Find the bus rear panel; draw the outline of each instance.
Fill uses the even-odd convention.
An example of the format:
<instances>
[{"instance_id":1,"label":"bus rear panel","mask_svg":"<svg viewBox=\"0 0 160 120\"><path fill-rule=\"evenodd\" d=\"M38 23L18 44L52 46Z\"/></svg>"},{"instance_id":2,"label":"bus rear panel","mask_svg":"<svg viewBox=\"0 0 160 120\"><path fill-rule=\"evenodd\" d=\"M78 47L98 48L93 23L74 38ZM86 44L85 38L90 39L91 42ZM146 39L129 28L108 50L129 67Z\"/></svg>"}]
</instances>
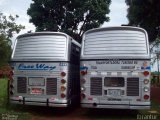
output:
<instances>
[{"instance_id":1,"label":"bus rear panel","mask_svg":"<svg viewBox=\"0 0 160 120\"><path fill-rule=\"evenodd\" d=\"M150 109L150 59L149 50L148 39L146 31L140 28L134 27L109 27L107 28L102 28L90 30L84 34L82 44L81 56L80 61L80 69L81 79L80 77L81 85L81 106L89 108L109 108L132 109Z\"/></svg>"},{"instance_id":2,"label":"bus rear panel","mask_svg":"<svg viewBox=\"0 0 160 120\"><path fill-rule=\"evenodd\" d=\"M62 107L66 107L74 103L78 104L79 96L79 81L78 77L79 71L77 71L79 67L79 62L74 63L70 60L74 59L78 59L79 55L80 45L67 35L63 33L51 32L42 32L36 33L25 34L18 37L15 46L12 56L11 65L13 69L13 77L10 83L10 102L15 104L34 105L41 106ZM72 52L71 50L72 48L77 53ZM72 77L77 74L77 77Z\"/></svg>"}]
</instances>

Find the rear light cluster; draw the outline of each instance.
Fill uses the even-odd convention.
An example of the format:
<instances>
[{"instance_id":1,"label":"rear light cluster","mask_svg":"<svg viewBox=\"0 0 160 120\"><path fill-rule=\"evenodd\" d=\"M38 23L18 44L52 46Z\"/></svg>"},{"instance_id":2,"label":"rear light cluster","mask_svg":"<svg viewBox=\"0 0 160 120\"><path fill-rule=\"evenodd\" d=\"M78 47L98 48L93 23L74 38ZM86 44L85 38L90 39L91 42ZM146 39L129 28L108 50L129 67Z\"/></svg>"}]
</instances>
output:
<instances>
[{"instance_id":1,"label":"rear light cluster","mask_svg":"<svg viewBox=\"0 0 160 120\"><path fill-rule=\"evenodd\" d=\"M149 90L150 92L149 83L149 79L146 79L149 77L150 73L149 71L144 71L143 73L144 77L148 77L143 80L144 88L143 87L144 94L143 99L145 100L149 100L150 96L149 94L148 96Z\"/></svg>"},{"instance_id":2,"label":"rear light cluster","mask_svg":"<svg viewBox=\"0 0 160 120\"><path fill-rule=\"evenodd\" d=\"M87 81L83 78L82 80L81 78L81 99L84 99L86 96L84 92L85 92L86 88L85 89L84 85L86 82Z\"/></svg>"},{"instance_id":3,"label":"rear light cluster","mask_svg":"<svg viewBox=\"0 0 160 120\"><path fill-rule=\"evenodd\" d=\"M8 75L9 81L9 87L10 93L9 91L10 95L12 95L14 94L13 90L14 91L13 78L14 73L13 70L15 68L12 68L12 72L11 70Z\"/></svg>"},{"instance_id":4,"label":"rear light cluster","mask_svg":"<svg viewBox=\"0 0 160 120\"><path fill-rule=\"evenodd\" d=\"M66 96L65 92L66 94L66 81L64 77L66 76L66 73L65 72L61 72L61 74L60 74L62 78L60 82L61 82L60 90L61 92L60 96L61 98L65 98Z\"/></svg>"}]
</instances>

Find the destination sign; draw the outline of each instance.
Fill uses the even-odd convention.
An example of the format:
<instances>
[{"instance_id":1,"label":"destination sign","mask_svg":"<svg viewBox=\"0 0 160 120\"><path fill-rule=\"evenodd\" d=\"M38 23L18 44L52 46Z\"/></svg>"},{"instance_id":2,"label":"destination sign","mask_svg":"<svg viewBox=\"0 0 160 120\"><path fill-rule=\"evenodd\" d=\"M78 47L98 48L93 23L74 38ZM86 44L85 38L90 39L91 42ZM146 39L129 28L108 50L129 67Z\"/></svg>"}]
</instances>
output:
<instances>
[{"instance_id":1,"label":"destination sign","mask_svg":"<svg viewBox=\"0 0 160 120\"><path fill-rule=\"evenodd\" d=\"M96 61L96 64L138 64L138 61L134 60L105 60L101 61Z\"/></svg>"}]
</instances>

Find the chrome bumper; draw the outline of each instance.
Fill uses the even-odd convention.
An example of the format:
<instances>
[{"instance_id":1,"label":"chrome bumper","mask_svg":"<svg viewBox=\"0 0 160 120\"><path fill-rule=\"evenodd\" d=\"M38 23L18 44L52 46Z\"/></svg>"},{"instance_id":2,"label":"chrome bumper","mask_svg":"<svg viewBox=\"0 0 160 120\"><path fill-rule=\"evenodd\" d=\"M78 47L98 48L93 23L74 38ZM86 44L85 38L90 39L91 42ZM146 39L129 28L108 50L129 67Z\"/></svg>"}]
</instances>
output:
<instances>
[{"instance_id":1,"label":"chrome bumper","mask_svg":"<svg viewBox=\"0 0 160 120\"><path fill-rule=\"evenodd\" d=\"M81 103L81 107L88 108L103 108L118 109L150 109L150 102L142 102L144 103L140 103L136 104L138 103L132 104L103 104L89 103Z\"/></svg>"}]
</instances>

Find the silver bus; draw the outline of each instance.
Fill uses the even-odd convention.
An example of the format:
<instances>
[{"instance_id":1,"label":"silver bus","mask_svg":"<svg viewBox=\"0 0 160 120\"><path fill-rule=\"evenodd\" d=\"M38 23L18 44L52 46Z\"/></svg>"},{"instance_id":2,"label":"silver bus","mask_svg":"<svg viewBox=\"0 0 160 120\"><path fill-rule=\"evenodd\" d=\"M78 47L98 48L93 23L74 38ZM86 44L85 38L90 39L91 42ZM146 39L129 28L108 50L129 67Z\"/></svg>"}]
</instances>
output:
<instances>
[{"instance_id":1,"label":"silver bus","mask_svg":"<svg viewBox=\"0 0 160 120\"><path fill-rule=\"evenodd\" d=\"M37 32L33 33L29 33L18 36L13 51L11 60L11 64L13 71L13 77L10 82L9 91L10 96L9 98L11 103L27 105L47 106L56 107L66 107L76 103L79 104L78 101L80 102L80 98L79 94L80 94L79 68L80 62L79 64L80 52L80 44L74 40L66 34L59 32Z\"/></svg>"},{"instance_id":2,"label":"silver bus","mask_svg":"<svg viewBox=\"0 0 160 120\"><path fill-rule=\"evenodd\" d=\"M81 97L81 106L88 108L104 108L137 109L150 109L150 58L148 38L147 32L142 28L127 26L120 26L118 27L110 27L94 29L87 31L83 36L82 46L80 58L80 65Z\"/></svg>"}]
</instances>

